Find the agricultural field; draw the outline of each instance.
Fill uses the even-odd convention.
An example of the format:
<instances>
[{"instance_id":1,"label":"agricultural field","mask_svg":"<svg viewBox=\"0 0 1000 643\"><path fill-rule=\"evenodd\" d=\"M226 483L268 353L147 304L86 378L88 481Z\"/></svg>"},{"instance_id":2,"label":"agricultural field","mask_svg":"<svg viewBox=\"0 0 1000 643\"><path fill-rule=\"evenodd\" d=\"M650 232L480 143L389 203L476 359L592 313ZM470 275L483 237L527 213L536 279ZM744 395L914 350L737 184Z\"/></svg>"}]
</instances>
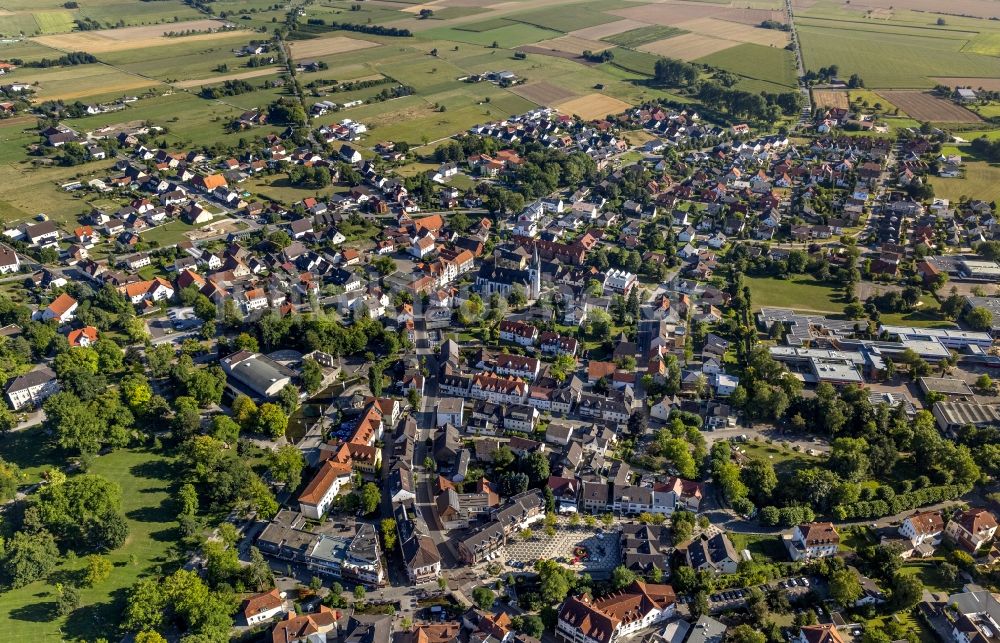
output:
<instances>
[{"instance_id":1,"label":"agricultural field","mask_svg":"<svg viewBox=\"0 0 1000 643\"><path fill-rule=\"evenodd\" d=\"M811 89L812 101L817 109L847 109L849 106L849 97L847 91L837 89L833 90L829 89Z\"/></svg>"},{"instance_id":2,"label":"agricultural field","mask_svg":"<svg viewBox=\"0 0 1000 643\"><path fill-rule=\"evenodd\" d=\"M196 43L193 47L185 38L171 39L171 43L153 47L137 48L100 54L98 59L123 71L167 82L198 80L213 77L219 77L216 82L221 82L226 76L244 71L258 71L266 68L245 69L247 58L238 58L233 51L249 43L254 36L244 31L234 34L225 34L212 41ZM223 73L215 70L224 65L228 70Z\"/></svg>"},{"instance_id":3,"label":"agricultural field","mask_svg":"<svg viewBox=\"0 0 1000 643\"><path fill-rule=\"evenodd\" d=\"M378 43L354 38L338 36L331 36L302 41L289 42L289 49L293 60L304 60L379 46Z\"/></svg>"},{"instance_id":4,"label":"agricultural field","mask_svg":"<svg viewBox=\"0 0 1000 643\"><path fill-rule=\"evenodd\" d=\"M667 57L691 61L699 59L733 47L737 43L702 34L689 33L653 42L639 48L640 51L650 53L660 57Z\"/></svg>"},{"instance_id":5,"label":"agricultural field","mask_svg":"<svg viewBox=\"0 0 1000 643\"><path fill-rule=\"evenodd\" d=\"M184 4L181 0L159 0L155 2L135 2L131 0L88 0L73 8L67 7L65 2L57 2L50 0L39 0L35 2L24 0L11 0L3 3L4 14L0 19L0 36L36 36L50 34L68 33L76 28L76 21L81 20L108 28L118 26L151 25L199 18L203 16L197 10Z\"/></svg>"},{"instance_id":6,"label":"agricultural field","mask_svg":"<svg viewBox=\"0 0 1000 643\"><path fill-rule=\"evenodd\" d=\"M753 44L742 44L699 59L696 62L721 68L748 79L762 81L778 86L774 91L796 89L797 83L794 54L782 48L769 47Z\"/></svg>"},{"instance_id":7,"label":"agricultural field","mask_svg":"<svg viewBox=\"0 0 1000 643\"><path fill-rule=\"evenodd\" d=\"M552 106L575 97L574 93L561 87L557 86L545 81L536 82L518 86L511 88L511 92L540 105Z\"/></svg>"},{"instance_id":8,"label":"agricultural field","mask_svg":"<svg viewBox=\"0 0 1000 643\"><path fill-rule=\"evenodd\" d=\"M916 120L934 122L973 123L981 122L980 118L975 114L949 100L936 97L928 93L911 91L883 91L879 94Z\"/></svg>"},{"instance_id":9,"label":"agricultural field","mask_svg":"<svg viewBox=\"0 0 1000 643\"><path fill-rule=\"evenodd\" d=\"M219 28L221 23L217 20L203 19L157 26L132 27L97 31L87 31L38 37L34 40L43 45L64 51L82 51L95 54L134 49L141 49L170 44L214 41L232 36L234 32L197 33L192 35L171 37L167 33L191 30L200 31Z\"/></svg>"},{"instance_id":10,"label":"agricultural field","mask_svg":"<svg viewBox=\"0 0 1000 643\"><path fill-rule=\"evenodd\" d=\"M821 1L796 11L796 25L807 69L816 69L833 64L838 65L843 78L856 73L863 78L867 87L879 89L909 89L930 88L943 79L996 78L996 56L1000 51L1000 26L995 21L971 17L984 14L978 9L961 16L949 15L940 23L921 9L924 0L914 0L904 3L905 9L899 8L901 3L864 2L864 7ZM960 12L949 3L949 14ZM996 4L983 2L994 6L989 16L996 15ZM980 0L968 0L974 4Z\"/></svg>"},{"instance_id":11,"label":"agricultural field","mask_svg":"<svg viewBox=\"0 0 1000 643\"><path fill-rule=\"evenodd\" d=\"M989 91L1000 91L1000 77L989 78L951 77L938 77L933 79L937 83L945 85L952 88L959 87L969 87L976 90L983 89Z\"/></svg>"},{"instance_id":12,"label":"agricultural field","mask_svg":"<svg viewBox=\"0 0 1000 643\"><path fill-rule=\"evenodd\" d=\"M616 114L627 110L631 105L614 97L593 93L558 104L557 109L561 112L567 114L575 114L586 120L603 118L611 114Z\"/></svg>"},{"instance_id":13,"label":"agricultural field","mask_svg":"<svg viewBox=\"0 0 1000 643\"><path fill-rule=\"evenodd\" d=\"M668 26L652 25L629 30L604 37L601 39L613 44L629 48L638 48L639 46L662 40L687 33L684 29Z\"/></svg>"}]
</instances>

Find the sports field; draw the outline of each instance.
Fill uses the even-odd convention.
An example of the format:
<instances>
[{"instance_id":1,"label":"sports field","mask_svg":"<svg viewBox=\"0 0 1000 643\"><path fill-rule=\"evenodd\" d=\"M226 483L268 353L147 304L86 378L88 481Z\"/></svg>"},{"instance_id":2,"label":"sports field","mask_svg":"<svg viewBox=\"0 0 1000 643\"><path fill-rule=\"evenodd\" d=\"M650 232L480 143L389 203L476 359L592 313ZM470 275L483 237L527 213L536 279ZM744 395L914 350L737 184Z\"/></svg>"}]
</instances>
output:
<instances>
[{"instance_id":1,"label":"sports field","mask_svg":"<svg viewBox=\"0 0 1000 643\"><path fill-rule=\"evenodd\" d=\"M831 313L842 313L845 304L840 302L840 293L830 286L818 282L807 276L797 276L789 279L745 277L746 285L750 287L753 309L758 310L762 307L789 307L798 310Z\"/></svg>"}]
</instances>

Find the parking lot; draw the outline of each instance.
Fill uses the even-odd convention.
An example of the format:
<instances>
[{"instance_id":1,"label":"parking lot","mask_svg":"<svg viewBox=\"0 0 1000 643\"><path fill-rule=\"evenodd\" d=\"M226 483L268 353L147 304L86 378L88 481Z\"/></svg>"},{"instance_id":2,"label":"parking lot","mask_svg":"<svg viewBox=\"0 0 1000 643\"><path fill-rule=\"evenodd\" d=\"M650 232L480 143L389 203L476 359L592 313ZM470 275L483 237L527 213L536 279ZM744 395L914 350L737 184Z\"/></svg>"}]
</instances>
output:
<instances>
[{"instance_id":1,"label":"parking lot","mask_svg":"<svg viewBox=\"0 0 1000 643\"><path fill-rule=\"evenodd\" d=\"M819 591L817 580L804 577L795 577L757 586L766 593L771 590L777 590L787 594L790 601L794 601L815 589ZM744 606L746 598L749 594L749 588L742 588L738 589L722 590L709 595L710 606L713 612L719 612L727 610L740 608Z\"/></svg>"},{"instance_id":2,"label":"parking lot","mask_svg":"<svg viewBox=\"0 0 1000 643\"><path fill-rule=\"evenodd\" d=\"M598 577L609 574L620 563L620 541L618 532L596 532L591 529L576 529L561 526L556 528L556 533L550 538L539 530L535 531L534 537L527 542L517 538L506 548L508 568L515 570L531 566L535 560L556 560L574 571L585 572ZM577 559L575 550L579 547L586 549L587 555L585 559Z\"/></svg>"}]
</instances>

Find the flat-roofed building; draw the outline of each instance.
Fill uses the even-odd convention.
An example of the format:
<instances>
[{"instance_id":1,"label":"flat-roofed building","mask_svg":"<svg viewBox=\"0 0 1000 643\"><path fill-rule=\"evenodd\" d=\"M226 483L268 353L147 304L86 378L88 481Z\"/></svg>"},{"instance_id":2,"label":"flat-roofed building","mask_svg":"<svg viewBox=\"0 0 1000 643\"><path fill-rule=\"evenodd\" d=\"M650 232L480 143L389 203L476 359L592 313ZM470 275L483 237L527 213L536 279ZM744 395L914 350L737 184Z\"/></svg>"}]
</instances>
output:
<instances>
[{"instance_id":1,"label":"flat-roofed building","mask_svg":"<svg viewBox=\"0 0 1000 643\"><path fill-rule=\"evenodd\" d=\"M925 393L935 393L950 397L963 397L967 396L972 397L974 393L965 381L956 378L934 377L921 377L918 381L921 390Z\"/></svg>"},{"instance_id":2,"label":"flat-roofed building","mask_svg":"<svg viewBox=\"0 0 1000 643\"><path fill-rule=\"evenodd\" d=\"M882 325L880 331L897 338L904 343L911 340L937 341L947 348L958 350L971 346L978 346L983 349L987 349L992 346L993 340L989 333L962 330L958 329L937 329Z\"/></svg>"},{"instance_id":3,"label":"flat-roofed building","mask_svg":"<svg viewBox=\"0 0 1000 643\"><path fill-rule=\"evenodd\" d=\"M264 355L247 351L240 351L221 360L221 366L224 371L242 389L261 399L271 399L277 396L281 389L290 383L295 373L291 370Z\"/></svg>"},{"instance_id":4,"label":"flat-roofed building","mask_svg":"<svg viewBox=\"0 0 1000 643\"><path fill-rule=\"evenodd\" d=\"M966 425L982 426L1000 423L1000 407L992 405L985 405L974 402L942 401L933 405L932 412L941 431L949 434L953 434Z\"/></svg>"}]
</instances>

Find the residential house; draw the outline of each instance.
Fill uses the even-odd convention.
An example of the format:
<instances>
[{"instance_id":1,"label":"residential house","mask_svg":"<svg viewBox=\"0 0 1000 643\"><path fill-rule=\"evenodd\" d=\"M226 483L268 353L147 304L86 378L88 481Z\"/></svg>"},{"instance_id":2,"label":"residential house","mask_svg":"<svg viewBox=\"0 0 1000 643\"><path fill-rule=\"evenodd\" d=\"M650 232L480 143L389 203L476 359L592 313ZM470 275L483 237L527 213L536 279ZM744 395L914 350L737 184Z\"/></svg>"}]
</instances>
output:
<instances>
[{"instance_id":1,"label":"residential house","mask_svg":"<svg viewBox=\"0 0 1000 643\"><path fill-rule=\"evenodd\" d=\"M11 380L6 389L6 395L12 409L16 411L29 407L39 406L47 397L59 391L59 384L53 371L48 366L40 365L28 372Z\"/></svg>"},{"instance_id":2,"label":"residential house","mask_svg":"<svg viewBox=\"0 0 1000 643\"><path fill-rule=\"evenodd\" d=\"M739 557L728 536L723 531L711 536L703 534L694 539L686 548L686 560L688 565L697 571L708 571L725 574L736 573L739 561Z\"/></svg>"},{"instance_id":3,"label":"residential house","mask_svg":"<svg viewBox=\"0 0 1000 643\"><path fill-rule=\"evenodd\" d=\"M284 613L284 602L280 594L278 589L273 589L267 592L255 594L249 597L245 600L242 612L247 625L251 627L266 622L279 615Z\"/></svg>"},{"instance_id":4,"label":"residential house","mask_svg":"<svg viewBox=\"0 0 1000 643\"><path fill-rule=\"evenodd\" d=\"M985 543L993 538L997 534L998 524L996 518L990 511L980 508L970 508L955 515L945 528L945 532L957 545L974 555Z\"/></svg>"},{"instance_id":5,"label":"residential house","mask_svg":"<svg viewBox=\"0 0 1000 643\"><path fill-rule=\"evenodd\" d=\"M65 323L71 321L74 317L79 304L75 299L66 293L62 293L47 306L41 314L42 321L55 320L60 323Z\"/></svg>"},{"instance_id":6,"label":"residential house","mask_svg":"<svg viewBox=\"0 0 1000 643\"><path fill-rule=\"evenodd\" d=\"M793 561L835 556L839 548L840 537L833 524L829 522L815 522L802 524L794 528L791 533L783 535L783 541Z\"/></svg>"}]
</instances>

